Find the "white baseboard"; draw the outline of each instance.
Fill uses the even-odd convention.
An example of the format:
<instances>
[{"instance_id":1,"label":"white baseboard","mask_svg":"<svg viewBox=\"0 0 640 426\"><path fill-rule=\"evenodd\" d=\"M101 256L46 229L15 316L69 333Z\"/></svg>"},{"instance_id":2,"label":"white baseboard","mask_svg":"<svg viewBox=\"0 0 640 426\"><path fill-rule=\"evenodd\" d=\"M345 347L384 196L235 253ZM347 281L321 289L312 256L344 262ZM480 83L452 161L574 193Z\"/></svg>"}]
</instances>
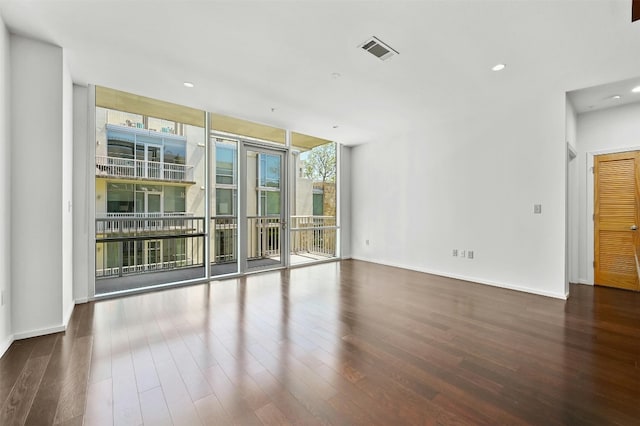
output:
<instances>
[{"instance_id":1,"label":"white baseboard","mask_svg":"<svg viewBox=\"0 0 640 426\"><path fill-rule=\"evenodd\" d=\"M41 336L55 333L62 332L66 330L66 324L52 327L35 330L24 332L14 334L14 340L18 340Z\"/></svg>"},{"instance_id":2,"label":"white baseboard","mask_svg":"<svg viewBox=\"0 0 640 426\"><path fill-rule=\"evenodd\" d=\"M73 302L68 310L68 311L63 318L63 324L66 331L66 329L68 325L76 303L74 300Z\"/></svg>"},{"instance_id":3,"label":"white baseboard","mask_svg":"<svg viewBox=\"0 0 640 426\"><path fill-rule=\"evenodd\" d=\"M57 326L35 330L20 333L16 333L14 336L15 340L27 339L28 338L41 336L66 331L69 322L75 306L75 301L71 306L63 319L63 324Z\"/></svg>"},{"instance_id":4,"label":"white baseboard","mask_svg":"<svg viewBox=\"0 0 640 426\"><path fill-rule=\"evenodd\" d=\"M7 350L11 345L15 339L14 340L14 335L9 335L5 340L5 341L0 343L0 358L2 357Z\"/></svg>"},{"instance_id":5,"label":"white baseboard","mask_svg":"<svg viewBox=\"0 0 640 426\"><path fill-rule=\"evenodd\" d=\"M80 304L88 303L89 302L89 298L87 297L83 297L85 298L81 298L75 299L74 303L75 305Z\"/></svg>"},{"instance_id":6,"label":"white baseboard","mask_svg":"<svg viewBox=\"0 0 640 426\"><path fill-rule=\"evenodd\" d=\"M352 259L368 262L376 263L388 266L400 268L439 276L477 283L512 290L549 297L565 300L567 299L567 295L563 293L555 293L507 283L488 280L480 278L461 275L423 268L420 268L412 266L367 259L353 256Z\"/></svg>"},{"instance_id":7,"label":"white baseboard","mask_svg":"<svg viewBox=\"0 0 640 426\"><path fill-rule=\"evenodd\" d=\"M590 285L594 285L594 284L585 279L579 279L578 282L579 284Z\"/></svg>"}]
</instances>

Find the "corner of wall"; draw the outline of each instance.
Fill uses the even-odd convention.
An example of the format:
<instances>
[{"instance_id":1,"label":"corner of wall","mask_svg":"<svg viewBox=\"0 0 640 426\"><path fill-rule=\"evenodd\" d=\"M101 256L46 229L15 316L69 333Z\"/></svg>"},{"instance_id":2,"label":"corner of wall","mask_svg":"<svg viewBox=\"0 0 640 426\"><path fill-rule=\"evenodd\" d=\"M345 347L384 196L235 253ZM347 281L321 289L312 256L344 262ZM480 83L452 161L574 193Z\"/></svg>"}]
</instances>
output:
<instances>
[{"instance_id":1,"label":"corner of wall","mask_svg":"<svg viewBox=\"0 0 640 426\"><path fill-rule=\"evenodd\" d=\"M66 52L63 48L62 57L62 139L62 197L61 201L62 213L62 300L63 323L65 327L74 305L73 282L73 233L74 229L73 218L73 136L74 132L73 123L74 114L73 103L73 83L66 60Z\"/></svg>"},{"instance_id":2,"label":"corner of wall","mask_svg":"<svg viewBox=\"0 0 640 426\"><path fill-rule=\"evenodd\" d=\"M10 36L1 18L0 19L0 290L3 294L3 302L0 306L0 358L14 341L12 318L11 259L11 186L11 113L10 50Z\"/></svg>"},{"instance_id":3,"label":"corner of wall","mask_svg":"<svg viewBox=\"0 0 640 426\"><path fill-rule=\"evenodd\" d=\"M351 258L352 252L351 233L352 235L352 219L351 221L352 209L351 201L352 195L351 168L351 147L340 145L340 154L339 158L340 164L339 174L340 190L340 215L341 227L340 232L341 240L340 255L342 259L347 259Z\"/></svg>"}]
</instances>

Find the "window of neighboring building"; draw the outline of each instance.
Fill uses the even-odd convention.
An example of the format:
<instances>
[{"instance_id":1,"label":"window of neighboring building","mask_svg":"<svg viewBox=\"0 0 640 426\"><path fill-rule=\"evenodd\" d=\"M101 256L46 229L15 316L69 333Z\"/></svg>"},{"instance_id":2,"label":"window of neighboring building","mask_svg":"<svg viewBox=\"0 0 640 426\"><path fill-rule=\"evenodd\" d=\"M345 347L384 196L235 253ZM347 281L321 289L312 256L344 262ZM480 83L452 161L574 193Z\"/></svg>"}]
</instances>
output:
<instances>
[{"instance_id":1,"label":"window of neighboring building","mask_svg":"<svg viewBox=\"0 0 640 426\"><path fill-rule=\"evenodd\" d=\"M281 157L277 155L261 154L258 159L258 184L259 216L266 216L279 215L281 207L280 187L281 165Z\"/></svg>"},{"instance_id":2,"label":"window of neighboring building","mask_svg":"<svg viewBox=\"0 0 640 426\"><path fill-rule=\"evenodd\" d=\"M235 215L236 195L236 190L228 188L216 188L216 215Z\"/></svg>"},{"instance_id":3,"label":"window of neighboring building","mask_svg":"<svg viewBox=\"0 0 640 426\"><path fill-rule=\"evenodd\" d=\"M181 212L185 212L186 191L186 187L176 186L164 186L164 212L167 213Z\"/></svg>"},{"instance_id":4,"label":"window of neighboring building","mask_svg":"<svg viewBox=\"0 0 640 426\"><path fill-rule=\"evenodd\" d=\"M107 183L107 212L114 213L131 213L135 212L134 205L134 184L111 183Z\"/></svg>"},{"instance_id":5,"label":"window of neighboring building","mask_svg":"<svg viewBox=\"0 0 640 426\"><path fill-rule=\"evenodd\" d=\"M107 213L158 213L162 212L161 205L166 213L175 213L186 212L186 187L180 186L168 186L145 184L141 184L107 183Z\"/></svg>"},{"instance_id":6,"label":"window of neighboring building","mask_svg":"<svg viewBox=\"0 0 640 426\"><path fill-rule=\"evenodd\" d=\"M215 206L215 215L224 216L236 216L237 192L237 142L217 139L215 146L216 167L215 172L216 193Z\"/></svg>"},{"instance_id":7,"label":"window of neighboring building","mask_svg":"<svg viewBox=\"0 0 640 426\"><path fill-rule=\"evenodd\" d=\"M263 187L280 188L280 156L264 154L259 154L259 174L260 172L259 186Z\"/></svg>"},{"instance_id":8,"label":"window of neighboring building","mask_svg":"<svg viewBox=\"0 0 640 426\"><path fill-rule=\"evenodd\" d=\"M185 143L183 142L171 140L165 140L164 145L164 163L180 164L184 165L186 157L186 150Z\"/></svg>"},{"instance_id":9,"label":"window of neighboring building","mask_svg":"<svg viewBox=\"0 0 640 426\"><path fill-rule=\"evenodd\" d=\"M237 164L237 151L234 145L228 144L220 141L216 143L216 184L235 185L236 183L235 164Z\"/></svg>"},{"instance_id":10,"label":"window of neighboring building","mask_svg":"<svg viewBox=\"0 0 640 426\"><path fill-rule=\"evenodd\" d=\"M323 211L324 197L322 192L318 193L313 192L313 215L316 216L321 216L323 215Z\"/></svg>"},{"instance_id":11,"label":"window of neighboring building","mask_svg":"<svg viewBox=\"0 0 640 426\"><path fill-rule=\"evenodd\" d=\"M280 191L269 191L259 190L260 198L260 215L265 216L280 215L280 208L281 204L280 199Z\"/></svg>"},{"instance_id":12,"label":"window of neighboring building","mask_svg":"<svg viewBox=\"0 0 640 426\"><path fill-rule=\"evenodd\" d=\"M145 160L153 162L162 162L172 164L186 164L186 139L178 136L155 134L145 130L122 128L112 125L107 125L107 156L110 157L130 159Z\"/></svg>"}]
</instances>

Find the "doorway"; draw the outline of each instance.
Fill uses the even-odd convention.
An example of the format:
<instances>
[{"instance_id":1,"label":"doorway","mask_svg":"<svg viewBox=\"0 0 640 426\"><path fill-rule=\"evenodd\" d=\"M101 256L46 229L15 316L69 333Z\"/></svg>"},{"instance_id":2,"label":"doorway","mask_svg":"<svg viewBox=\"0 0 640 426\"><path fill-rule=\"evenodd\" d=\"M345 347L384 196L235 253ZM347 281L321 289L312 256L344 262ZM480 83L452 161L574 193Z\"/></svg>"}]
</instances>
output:
<instances>
[{"instance_id":1,"label":"doorway","mask_svg":"<svg viewBox=\"0 0 640 426\"><path fill-rule=\"evenodd\" d=\"M594 284L638 291L640 287L638 278L640 271L638 259L640 237L638 233L640 196L637 192L640 188L640 150L594 156Z\"/></svg>"},{"instance_id":2,"label":"doorway","mask_svg":"<svg viewBox=\"0 0 640 426\"><path fill-rule=\"evenodd\" d=\"M245 171L241 176L240 183L241 187L240 196L240 272L252 272L282 267L286 266L287 253L286 222L286 157L284 151L243 142L240 159L240 169Z\"/></svg>"}]
</instances>

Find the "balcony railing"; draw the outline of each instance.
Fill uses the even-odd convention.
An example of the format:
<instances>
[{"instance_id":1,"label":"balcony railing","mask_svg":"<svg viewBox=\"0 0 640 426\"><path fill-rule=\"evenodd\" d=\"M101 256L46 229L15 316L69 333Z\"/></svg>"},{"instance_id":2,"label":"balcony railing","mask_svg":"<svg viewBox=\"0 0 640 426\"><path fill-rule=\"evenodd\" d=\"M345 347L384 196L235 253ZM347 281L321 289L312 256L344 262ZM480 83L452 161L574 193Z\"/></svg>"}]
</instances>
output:
<instances>
[{"instance_id":1,"label":"balcony railing","mask_svg":"<svg viewBox=\"0 0 640 426\"><path fill-rule=\"evenodd\" d=\"M131 216L121 216L101 218L96 218L96 235L100 238L104 239L123 238L134 238L137 236L147 236L151 235L154 237L162 236L191 235L204 235L204 217L195 217L188 213L178 213L158 215L153 213L149 214L125 213L109 213L106 215L133 215Z\"/></svg>"},{"instance_id":2,"label":"balcony railing","mask_svg":"<svg viewBox=\"0 0 640 426\"><path fill-rule=\"evenodd\" d=\"M140 160L105 156L96 156L96 176L103 177L109 177L133 179L143 179L159 181L184 182L194 182L193 171L194 167L190 165L186 165L171 163Z\"/></svg>"},{"instance_id":3,"label":"balcony railing","mask_svg":"<svg viewBox=\"0 0 640 426\"><path fill-rule=\"evenodd\" d=\"M96 218L96 277L112 277L126 274L165 270L204 265L204 217L195 217L190 213L175 213L159 216L153 213L106 213L115 217Z\"/></svg>"},{"instance_id":4,"label":"balcony railing","mask_svg":"<svg viewBox=\"0 0 640 426\"><path fill-rule=\"evenodd\" d=\"M214 234L214 238L212 243L213 247L212 249L213 255L212 263L227 263L237 261L237 241L238 235L237 222L237 218L228 216L213 216L211 219L211 229Z\"/></svg>"},{"instance_id":5,"label":"balcony railing","mask_svg":"<svg viewBox=\"0 0 640 426\"><path fill-rule=\"evenodd\" d=\"M336 255L336 237L337 233L336 218L332 216L292 216L290 225L291 239L291 253L296 254L303 254L307 253L320 256L333 257Z\"/></svg>"},{"instance_id":6,"label":"balcony railing","mask_svg":"<svg viewBox=\"0 0 640 426\"><path fill-rule=\"evenodd\" d=\"M254 259L280 256L281 242L281 224L280 217L266 216L251 216L247 218L248 222L247 239L248 254L247 255L248 259Z\"/></svg>"},{"instance_id":7,"label":"balcony railing","mask_svg":"<svg viewBox=\"0 0 640 426\"><path fill-rule=\"evenodd\" d=\"M194 217L192 213L106 213L103 217L96 219L96 277L108 277L204 265L204 217ZM291 253L300 255L311 254L314 259L336 257L336 217L324 216L291 216ZM249 216L246 240L248 260L277 257L281 256L281 241L282 231L280 218L269 216ZM238 221L236 217L222 216L212 216L211 221L211 263L218 264L237 261L238 233Z\"/></svg>"}]
</instances>

